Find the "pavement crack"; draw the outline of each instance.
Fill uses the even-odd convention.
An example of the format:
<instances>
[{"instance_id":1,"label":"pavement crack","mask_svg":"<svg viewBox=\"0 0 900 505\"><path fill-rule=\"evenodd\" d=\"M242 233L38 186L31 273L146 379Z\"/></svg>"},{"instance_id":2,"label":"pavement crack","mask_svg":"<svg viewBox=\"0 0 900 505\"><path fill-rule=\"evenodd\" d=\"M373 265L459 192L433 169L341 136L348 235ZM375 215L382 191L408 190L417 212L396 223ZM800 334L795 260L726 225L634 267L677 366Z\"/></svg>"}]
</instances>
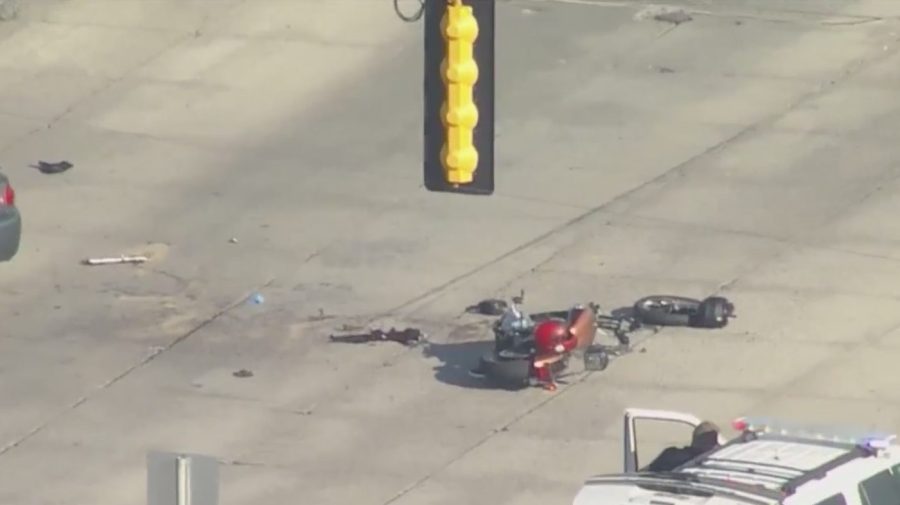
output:
<instances>
[{"instance_id":1,"label":"pavement crack","mask_svg":"<svg viewBox=\"0 0 900 505\"><path fill-rule=\"evenodd\" d=\"M876 15L856 14L847 14L839 12L796 9L770 8L760 8L743 10L739 9L730 9L726 7L716 11L697 8L686 5L677 6L687 14L706 17L748 20L775 23L802 24L816 24L824 26L855 26L885 21L888 17ZM648 1L585 0L532 0L525 2L513 0L508 3L546 3L576 5L603 8L644 8L658 5L658 2ZM666 30L661 36L671 30Z\"/></svg>"},{"instance_id":2,"label":"pavement crack","mask_svg":"<svg viewBox=\"0 0 900 505\"><path fill-rule=\"evenodd\" d=\"M152 273L171 280L175 282L178 287L177 290L180 292L185 291L191 285L191 281L182 276L175 274L160 268L147 268L146 270Z\"/></svg>"},{"instance_id":3,"label":"pavement crack","mask_svg":"<svg viewBox=\"0 0 900 505\"><path fill-rule=\"evenodd\" d=\"M825 26L855 26L877 22L885 21L885 18L881 17L859 18L854 17L849 19L824 20L819 23Z\"/></svg>"},{"instance_id":4,"label":"pavement crack","mask_svg":"<svg viewBox=\"0 0 900 505\"><path fill-rule=\"evenodd\" d=\"M23 435L0 448L0 457L21 445L41 432L57 420L81 406L97 394L108 389L162 355L223 316L235 308L243 304L249 294L246 294L206 319L200 322L191 329L166 345L156 348L150 354L117 375L98 386L46 420L36 425ZM275 279L273 278L256 288L253 292L264 289L274 283Z\"/></svg>"}]
</instances>

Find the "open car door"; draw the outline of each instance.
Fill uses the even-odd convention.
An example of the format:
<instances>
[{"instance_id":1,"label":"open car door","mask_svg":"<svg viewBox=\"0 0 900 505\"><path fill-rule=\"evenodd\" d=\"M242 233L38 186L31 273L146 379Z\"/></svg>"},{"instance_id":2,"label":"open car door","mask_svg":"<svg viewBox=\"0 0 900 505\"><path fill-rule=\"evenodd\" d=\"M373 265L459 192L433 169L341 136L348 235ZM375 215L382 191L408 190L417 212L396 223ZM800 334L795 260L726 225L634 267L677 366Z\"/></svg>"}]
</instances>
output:
<instances>
[{"instance_id":1,"label":"open car door","mask_svg":"<svg viewBox=\"0 0 900 505\"><path fill-rule=\"evenodd\" d=\"M624 473L633 473L639 471L638 451L636 425L637 420L659 421L685 424L693 428L697 427L702 421L697 417L691 414L672 411L635 408L625 409L624 420ZM723 445L726 441L720 433L719 438L719 443Z\"/></svg>"}]
</instances>

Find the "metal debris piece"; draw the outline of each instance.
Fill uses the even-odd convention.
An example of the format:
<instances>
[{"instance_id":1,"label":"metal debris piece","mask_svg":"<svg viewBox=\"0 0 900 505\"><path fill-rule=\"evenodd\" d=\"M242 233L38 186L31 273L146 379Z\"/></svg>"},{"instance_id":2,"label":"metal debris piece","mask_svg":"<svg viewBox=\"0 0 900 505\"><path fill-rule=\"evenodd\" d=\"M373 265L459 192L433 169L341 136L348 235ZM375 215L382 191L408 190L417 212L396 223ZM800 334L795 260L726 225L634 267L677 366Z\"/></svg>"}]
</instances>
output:
<instances>
[{"instance_id":1,"label":"metal debris piece","mask_svg":"<svg viewBox=\"0 0 900 505\"><path fill-rule=\"evenodd\" d=\"M64 172L75 166L73 164L64 160L59 162L52 162L38 161L36 165L31 165L31 167L36 169L45 174L56 174Z\"/></svg>"},{"instance_id":2,"label":"metal debris piece","mask_svg":"<svg viewBox=\"0 0 900 505\"><path fill-rule=\"evenodd\" d=\"M253 377L253 372L249 370L245 369L242 369L237 371L233 372L232 376L239 378L246 378Z\"/></svg>"},{"instance_id":3,"label":"metal debris piece","mask_svg":"<svg viewBox=\"0 0 900 505\"><path fill-rule=\"evenodd\" d=\"M233 237L229 239L229 242L233 244L237 244L239 242L237 238Z\"/></svg>"},{"instance_id":4,"label":"metal debris piece","mask_svg":"<svg viewBox=\"0 0 900 505\"><path fill-rule=\"evenodd\" d=\"M387 341L393 341L408 346L416 345L426 338L424 334L421 330L414 328L407 328L403 330L398 330L392 328L386 332L382 330L378 329L373 330L368 333L351 334L338 336L332 335L329 337L332 342L357 344Z\"/></svg>"},{"instance_id":5,"label":"metal debris piece","mask_svg":"<svg viewBox=\"0 0 900 505\"><path fill-rule=\"evenodd\" d=\"M140 264L149 261L148 256L123 256L113 257L92 258L84 259L81 264L93 266L119 264Z\"/></svg>"}]
</instances>

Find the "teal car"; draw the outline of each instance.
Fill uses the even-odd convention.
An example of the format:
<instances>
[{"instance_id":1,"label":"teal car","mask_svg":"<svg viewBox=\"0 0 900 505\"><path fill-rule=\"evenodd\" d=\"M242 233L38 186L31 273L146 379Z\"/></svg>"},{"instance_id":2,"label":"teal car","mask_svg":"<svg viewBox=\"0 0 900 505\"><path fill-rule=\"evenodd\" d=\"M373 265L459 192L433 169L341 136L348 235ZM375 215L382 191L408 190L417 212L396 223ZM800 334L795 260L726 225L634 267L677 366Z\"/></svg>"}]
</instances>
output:
<instances>
[{"instance_id":1,"label":"teal car","mask_svg":"<svg viewBox=\"0 0 900 505\"><path fill-rule=\"evenodd\" d=\"M15 256L19 248L21 237L21 217L19 211L15 205L15 192L6 176L0 173L0 262L9 261Z\"/></svg>"}]
</instances>

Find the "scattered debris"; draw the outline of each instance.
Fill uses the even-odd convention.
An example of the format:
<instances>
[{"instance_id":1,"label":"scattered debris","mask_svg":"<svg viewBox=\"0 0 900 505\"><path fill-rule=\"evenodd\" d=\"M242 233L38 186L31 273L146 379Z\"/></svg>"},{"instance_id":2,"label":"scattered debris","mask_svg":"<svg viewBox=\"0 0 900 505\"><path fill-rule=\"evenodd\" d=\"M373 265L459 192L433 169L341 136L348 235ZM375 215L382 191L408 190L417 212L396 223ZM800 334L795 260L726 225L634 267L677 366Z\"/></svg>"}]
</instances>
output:
<instances>
[{"instance_id":1,"label":"scattered debris","mask_svg":"<svg viewBox=\"0 0 900 505\"><path fill-rule=\"evenodd\" d=\"M336 336L331 334L329 338L332 342L357 344L387 341L393 341L408 346L415 345L424 340L425 336L421 330L414 328L407 328L403 330L398 330L392 328L386 332L382 330L378 329L373 330L368 333L363 333Z\"/></svg>"},{"instance_id":2,"label":"scattered debris","mask_svg":"<svg viewBox=\"0 0 900 505\"><path fill-rule=\"evenodd\" d=\"M254 375L252 371L245 369L241 369L232 373L233 376L239 378L246 378L253 377Z\"/></svg>"},{"instance_id":3,"label":"scattered debris","mask_svg":"<svg viewBox=\"0 0 900 505\"><path fill-rule=\"evenodd\" d=\"M666 22L671 23L677 25L687 22L691 21L693 18L683 10L676 11L654 16L654 20L662 22Z\"/></svg>"},{"instance_id":4,"label":"scattered debris","mask_svg":"<svg viewBox=\"0 0 900 505\"><path fill-rule=\"evenodd\" d=\"M148 241L143 244L121 250L119 256L139 256L146 257L148 262L159 263L165 259L168 255L169 250L171 246L165 243L157 243Z\"/></svg>"},{"instance_id":5,"label":"scattered debris","mask_svg":"<svg viewBox=\"0 0 900 505\"><path fill-rule=\"evenodd\" d=\"M253 304L258 305L265 303L265 299L263 295L259 293L255 293L249 297L248 301Z\"/></svg>"},{"instance_id":6,"label":"scattered debris","mask_svg":"<svg viewBox=\"0 0 900 505\"><path fill-rule=\"evenodd\" d=\"M475 313L490 316L498 316L503 314L508 307L508 305L506 301L499 299L487 299L481 301L474 305L468 307L464 310L469 313Z\"/></svg>"},{"instance_id":7,"label":"scattered debris","mask_svg":"<svg viewBox=\"0 0 900 505\"><path fill-rule=\"evenodd\" d=\"M66 160L58 162L50 162L40 161L35 165L30 165L30 167L38 169L41 172L45 174L56 174L64 172L75 166Z\"/></svg>"},{"instance_id":8,"label":"scattered debris","mask_svg":"<svg viewBox=\"0 0 900 505\"><path fill-rule=\"evenodd\" d=\"M635 15L634 20L641 21L648 19L652 19L656 21L669 23L677 25L691 21L694 18L682 8L669 6L651 5L640 11Z\"/></svg>"},{"instance_id":9,"label":"scattered debris","mask_svg":"<svg viewBox=\"0 0 900 505\"><path fill-rule=\"evenodd\" d=\"M651 65L651 70L655 70L656 72L665 74L666 73L675 73L675 71L673 68L664 66L655 66Z\"/></svg>"},{"instance_id":10,"label":"scattered debris","mask_svg":"<svg viewBox=\"0 0 900 505\"><path fill-rule=\"evenodd\" d=\"M229 242L233 244L237 244L239 242L237 238L233 237L229 239Z\"/></svg>"},{"instance_id":11,"label":"scattered debris","mask_svg":"<svg viewBox=\"0 0 900 505\"><path fill-rule=\"evenodd\" d=\"M82 260L82 264L93 266L119 264L140 264L149 261L148 256L123 256L113 257L90 258Z\"/></svg>"}]
</instances>

